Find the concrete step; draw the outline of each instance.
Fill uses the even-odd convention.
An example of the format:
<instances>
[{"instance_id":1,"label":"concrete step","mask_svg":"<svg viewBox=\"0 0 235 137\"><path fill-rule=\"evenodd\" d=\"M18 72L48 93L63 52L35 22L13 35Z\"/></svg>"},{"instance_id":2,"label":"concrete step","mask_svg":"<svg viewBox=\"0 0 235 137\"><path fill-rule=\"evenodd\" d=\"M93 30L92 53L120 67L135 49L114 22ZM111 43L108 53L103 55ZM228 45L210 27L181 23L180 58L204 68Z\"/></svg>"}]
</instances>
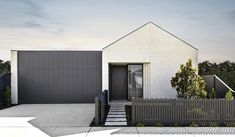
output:
<instances>
[{"instance_id":1,"label":"concrete step","mask_svg":"<svg viewBox=\"0 0 235 137\"><path fill-rule=\"evenodd\" d=\"M127 122L105 122L105 126L126 126L127 124Z\"/></svg>"},{"instance_id":2,"label":"concrete step","mask_svg":"<svg viewBox=\"0 0 235 137\"><path fill-rule=\"evenodd\" d=\"M107 118L112 118L110 117L117 118L126 118L126 115L107 115Z\"/></svg>"},{"instance_id":3,"label":"concrete step","mask_svg":"<svg viewBox=\"0 0 235 137\"><path fill-rule=\"evenodd\" d=\"M109 110L109 112L125 112L125 110Z\"/></svg>"},{"instance_id":4,"label":"concrete step","mask_svg":"<svg viewBox=\"0 0 235 137\"><path fill-rule=\"evenodd\" d=\"M110 114L115 115L126 115L126 113L124 112L109 112L108 115Z\"/></svg>"},{"instance_id":5,"label":"concrete step","mask_svg":"<svg viewBox=\"0 0 235 137\"><path fill-rule=\"evenodd\" d=\"M106 122L113 122L111 121L116 122L126 122L126 118L108 118L107 117Z\"/></svg>"},{"instance_id":6,"label":"concrete step","mask_svg":"<svg viewBox=\"0 0 235 137\"><path fill-rule=\"evenodd\" d=\"M113 108L108 109L111 110L120 110L125 111L125 109L117 108L113 109Z\"/></svg>"},{"instance_id":7,"label":"concrete step","mask_svg":"<svg viewBox=\"0 0 235 137\"><path fill-rule=\"evenodd\" d=\"M112 106L109 108L118 109L125 109L125 107L121 106Z\"/></svg>"},{"instance_id":8,"label":"concrete step","mask_svg":"<svg viewBox=\"0 0 235 137\"><path fill-rule=\"evenodd\" d=\"M110 108L110 110L124 110L125 112L125 109L121 108Z\"/></svg>"}]
</instances>

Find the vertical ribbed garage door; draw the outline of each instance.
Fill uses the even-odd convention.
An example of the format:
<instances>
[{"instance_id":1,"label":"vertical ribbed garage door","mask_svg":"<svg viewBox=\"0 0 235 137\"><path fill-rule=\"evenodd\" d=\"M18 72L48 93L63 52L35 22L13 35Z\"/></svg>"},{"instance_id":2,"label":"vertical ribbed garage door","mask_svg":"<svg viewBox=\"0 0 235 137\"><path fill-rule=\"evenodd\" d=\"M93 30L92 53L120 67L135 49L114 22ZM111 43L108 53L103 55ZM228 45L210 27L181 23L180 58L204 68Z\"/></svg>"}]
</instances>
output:
<instances>
[{"instance_id":1,"label":"vertical ribbed garage door","mask_svg":"<svg viewBox=\"0 0 235 137\"><path fill-rule=\"evenodd\" d=\"M20 104L25 103L85 103L94 102L94 97L101 92L102 80L102 51L18 51L18 99Z\"/></svg>"}]
</instances>

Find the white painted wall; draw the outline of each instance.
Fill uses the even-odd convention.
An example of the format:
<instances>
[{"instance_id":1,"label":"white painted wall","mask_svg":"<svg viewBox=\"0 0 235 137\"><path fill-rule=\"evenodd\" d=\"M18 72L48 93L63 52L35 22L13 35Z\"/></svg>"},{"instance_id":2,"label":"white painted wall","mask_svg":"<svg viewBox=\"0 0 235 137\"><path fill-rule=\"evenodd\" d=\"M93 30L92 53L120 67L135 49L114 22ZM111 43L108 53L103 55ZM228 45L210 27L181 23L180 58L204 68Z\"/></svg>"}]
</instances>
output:
<instances>
[{"instance_id":1,"label":"white painted wall","mask_svg":"<svg viewBox=\"0 0 235 137\"><path fill-rule=\"evenodd\" d=\"M175 37L161 29L157 27L153 24L150 24L150 28L151 33L150 37L151 41L150 40L151 50L151 95L152 97L165 98L175 98L176 96L176 90L172 88L170 83L171 77L173 77L178 70L179 70L180 64L185 64L186 61L190 58L192 59L193 65L195 68L197 66L198 62L198 51L184 42Z\"/></svg>"},{"instance_id":2,"label":"white painted wall","mask_svg":"<svg viewBox=\"0 0 235 137\"><path fill-rule=\"evenodd\" d=\"M176 90L171 87L170 82L171 77L176 73L179 69L180 64L184 64L191 57L194 66L197 66L198 60L198 51L194 48L179 39L168 33L152 23L148 23L125 37L112 44L108 47L103 49L103 69L102 74L103 84L102 89L108 89L108 63L123 63L121 62L129 63L144 63L144 98L176 98Z\"/></svg>"},{"instance_id":3,"label":"white painted wall","mask_svg":"<svg viewBox=\"0 0 235 137\"><path fill-rule=\"evenodd\" d=\"M12 102L13 104L17 104L18 102L18 58L17 51L11 51L11 93L12 91L11 96Z\"/></svg>"},{"instance_id":4,"label":"white painted wall","mask_svg":"<svg viewBox=\"0 0 235 137\"><path fill-rule=\"evenodd\" d=\"M151 95L151 64L149 63L144 63L143 66L143 98L149 98L153 97Z\"/></svg>"}]
</instances>

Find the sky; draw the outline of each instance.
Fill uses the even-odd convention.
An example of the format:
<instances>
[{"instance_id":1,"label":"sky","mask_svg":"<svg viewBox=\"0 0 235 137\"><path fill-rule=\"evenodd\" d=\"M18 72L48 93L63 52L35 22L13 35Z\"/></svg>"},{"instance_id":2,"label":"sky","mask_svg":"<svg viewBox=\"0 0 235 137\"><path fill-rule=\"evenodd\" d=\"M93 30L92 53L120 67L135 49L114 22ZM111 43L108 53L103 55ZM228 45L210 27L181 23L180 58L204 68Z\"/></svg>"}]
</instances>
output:
<instances>
[{"instance_id":1,"label":"sky","mask_svg":"<svg viewBox=\"0 0 235 137\"><path fill-rule=\"evenodd\" d=\"M151 21L168 31L199 49L199 62L206 60L213 62L221 62L226 60L235 61L235 0L0 0L0 59L6 60L10 60L10 50L32 50L36 49L45 50L49 49L56 50L99 50L128 33L148 22Z\"/></svg>"}]
</instances>

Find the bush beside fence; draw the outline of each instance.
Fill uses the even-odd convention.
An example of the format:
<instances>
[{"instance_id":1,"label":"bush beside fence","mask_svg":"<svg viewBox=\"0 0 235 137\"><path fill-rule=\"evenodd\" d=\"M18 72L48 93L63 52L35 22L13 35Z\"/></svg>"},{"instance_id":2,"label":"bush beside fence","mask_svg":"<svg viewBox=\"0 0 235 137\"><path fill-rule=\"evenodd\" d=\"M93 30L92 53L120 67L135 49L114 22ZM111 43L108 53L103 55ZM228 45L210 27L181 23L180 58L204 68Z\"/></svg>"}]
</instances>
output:
<instances>
[{"instance_id":1,"label":"bush beside fence","mask_svg":"<svg viewBox=\"0 0 235 137\"><path fill-rule=\"evenodd\" d=\"M0 77L0 106L4 105L3 104L3 92L5 91L6 87L10 87L11 85L11 74L6 72L6 73L1 74Z\"/></svg>"},{"instance_id":2,"label":"bush beside fence","mask_svg":"<svg viewBox=\"0 0 235 137\"><path fill-rule=\"evenodd\" d=\"M202 125L210 122L214 122L222 125L228 123L235 122L235 101L230 101L222 99L132 99L132 124L135 125L138 123L142 123L146 125L153 125L159 122L165 125L172 125L176 124L181 125L187 125L193 122L197 123Z\"/></svg>"}]
</instances>

